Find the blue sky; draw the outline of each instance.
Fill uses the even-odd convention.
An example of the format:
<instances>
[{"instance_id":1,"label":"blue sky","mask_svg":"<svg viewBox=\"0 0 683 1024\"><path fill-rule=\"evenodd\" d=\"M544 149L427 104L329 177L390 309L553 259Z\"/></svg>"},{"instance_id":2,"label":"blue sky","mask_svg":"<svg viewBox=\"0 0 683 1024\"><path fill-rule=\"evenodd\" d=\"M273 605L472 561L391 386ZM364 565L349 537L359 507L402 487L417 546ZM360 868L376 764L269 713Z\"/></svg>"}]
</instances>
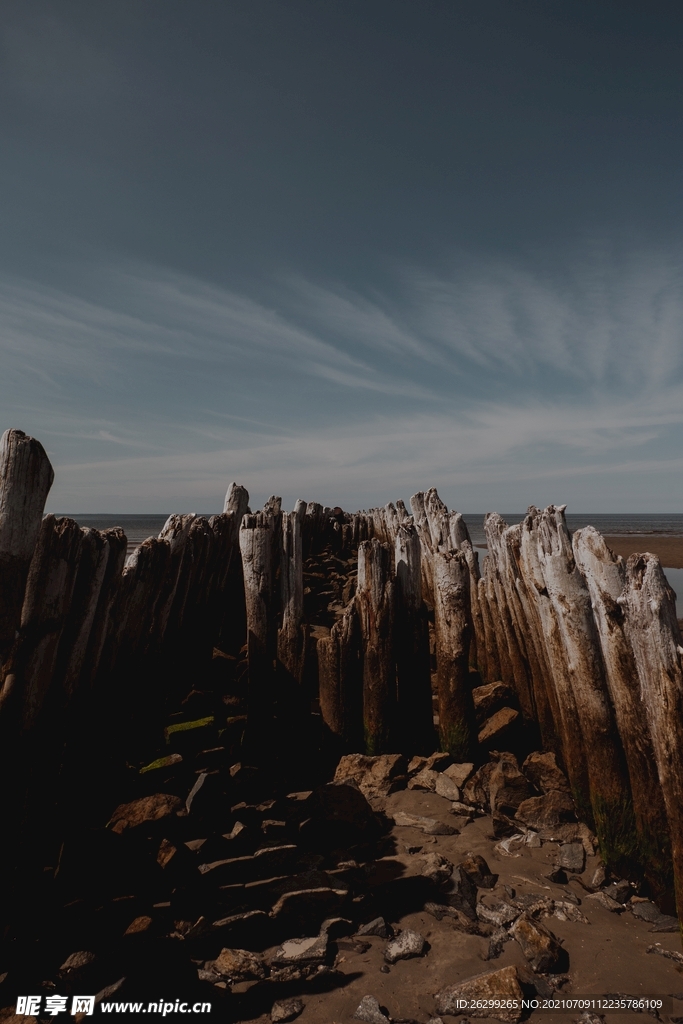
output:
<instances>
[{"instance_id":1,"label":"blue sky","mask_svg":"<svg viewBox=\"0 0 683 1024\"><path fill-rule=\"evenodd\" d=\"M16 426L42 439L57 470L49 508L73 512L215 511L231 478L247 484L256 506L270 493L356 508L387 502L434 484L449 504L467 512L567 502L571 511L683 511L683 269L682 200L683 12L678 4L380 0L207 2L87 3L10 0L3 18L0 279L0 427Z\"/></svg>"}]
</instances>

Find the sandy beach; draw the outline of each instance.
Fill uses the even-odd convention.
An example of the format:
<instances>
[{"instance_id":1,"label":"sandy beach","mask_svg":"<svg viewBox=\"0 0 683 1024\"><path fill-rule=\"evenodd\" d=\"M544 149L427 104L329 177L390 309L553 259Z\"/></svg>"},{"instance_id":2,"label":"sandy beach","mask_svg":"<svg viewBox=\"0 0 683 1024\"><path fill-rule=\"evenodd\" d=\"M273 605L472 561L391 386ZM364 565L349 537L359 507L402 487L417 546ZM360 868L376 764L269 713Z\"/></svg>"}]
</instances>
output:
<instances>
[{"instance_id":1,"label":"sandy beach","mask_svg":"<svg viewBox=\"0 0 683 1024\"><path fill-rule=\"evenodd\" d=\"M612 551L626 559L634 552L650 552L656 554L660 560L663 567L683 569L683 536L660 536L651 534L639 535L606 535L605 540Z\"/></svg>"}]
</instances>

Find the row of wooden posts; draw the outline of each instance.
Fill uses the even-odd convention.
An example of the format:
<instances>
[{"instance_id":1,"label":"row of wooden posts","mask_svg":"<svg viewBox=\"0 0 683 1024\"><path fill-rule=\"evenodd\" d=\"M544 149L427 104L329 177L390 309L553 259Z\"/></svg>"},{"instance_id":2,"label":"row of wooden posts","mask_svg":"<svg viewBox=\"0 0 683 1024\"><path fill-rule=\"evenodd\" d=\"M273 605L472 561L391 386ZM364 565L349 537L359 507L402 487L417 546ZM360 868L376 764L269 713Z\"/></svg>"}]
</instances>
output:
<instances>
[{"instance_id":1,"label":"row of wooden posts","mask_svg":"<svg viewBox=\"0 0 683 1024\"><path fill-rule=\"evenodd\" d=\"M190 515L171 516L158 538L149 538L126 561L123 531L81 529L73 520L42 515L54 474L41 444L17 430L6 431L0 450L0 730L7 772L27 763L57 721L64 726L47 753L58 759L73 708L121 704L122 698L147 712L126 719L143 725L164 707L174 675L158 668L173 665L176 676L211 655L213 645L240 647L246 635L249 672L248 733L251 749L276 742L311 706L303 692L312 657L317 660L319 706L323 721L341 749L380 753L394 749L429 752L434 740L429 629L433 620L440 743L457 758L476 756L470 668L477 668L483 682L501 679L514 688L525 724L538 730L544 748L555 751L568 774L579 814L596 828L604 858L617 867L636 866L660 892L673 874L677 893L683 898L683 651L672 592L655 555L616 558L592 526L569 536L562 507L531 508L522 523L510 527L495 513L484 519L488 548L482 573L462 516L445 508L434 489L413 495L410 514L402 502L352 515L301 501L288 513L276 497L252 514L245 489L231 484L222 514L206 518ZM329 631L312 631L304 616L303 559L325 546L358 554L357 592Z\"/></svg>"}]
</instances>

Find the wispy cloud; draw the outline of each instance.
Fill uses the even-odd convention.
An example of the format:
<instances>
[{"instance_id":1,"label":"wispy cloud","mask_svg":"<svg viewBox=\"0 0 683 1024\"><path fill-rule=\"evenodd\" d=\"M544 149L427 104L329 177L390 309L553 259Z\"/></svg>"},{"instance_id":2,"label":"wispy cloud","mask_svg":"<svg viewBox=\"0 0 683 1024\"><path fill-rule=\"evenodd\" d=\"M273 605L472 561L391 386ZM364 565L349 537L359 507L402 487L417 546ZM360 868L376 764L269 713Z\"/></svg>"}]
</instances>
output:
<instances>
[{"instance_id":1,"label":"wispy cloud","mask_svg":"<svg viewBox=\"0 0 683 1024\"><path fill-rule=\"evenodd\" d=\"M460 260L437 276L412 267L399 273L392 288L359 294L347 286L287 277L264 284L259 298L153 266L101 264L82 274L80 295L12 278L0 280L0 401L4 423L32 431L48 443L58 470L52 506L129 509L184 503L216 508L228 477L240 476L255 490L359 505L388 500L434 482L446 492L468 488L462 508L475 508L497 488L503 508L527 481L563 482L562 501L570 482L586 478L583 492L606 501L601 474L631 482L634 509L657 476L661 509L681 503L680 428L683 421L683 278L679 256L660 252L607 256L604 252L568 262L562 272Z\"/></svg>"}]
</instances>

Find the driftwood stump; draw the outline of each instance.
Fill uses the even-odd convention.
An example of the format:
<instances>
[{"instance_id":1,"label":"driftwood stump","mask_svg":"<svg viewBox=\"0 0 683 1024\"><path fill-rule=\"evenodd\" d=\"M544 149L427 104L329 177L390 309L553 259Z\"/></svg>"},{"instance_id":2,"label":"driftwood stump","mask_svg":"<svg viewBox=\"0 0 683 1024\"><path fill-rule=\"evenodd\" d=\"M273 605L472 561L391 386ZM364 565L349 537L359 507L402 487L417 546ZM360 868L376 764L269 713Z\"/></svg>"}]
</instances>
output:
<instances>
[{"instance_id":1,"label":"driftwood stump","mask_svg":"<svg viewBox=\"0 0 683 1024\"><path fill-rule=\"evenodd\" d=\"M434 733L432 705L428 621L422 599L421 546L417 530L412 522L403 522L397 529L395 542L396 590L396 632L397 700L397 740L402 750L412 753L431 753L434 748Z\"/></svg>"},{"instance_id":2,"label":"driftwood stump","mask_svg":"<svg viewBox=\"0 0 683 1024\"><path fill-rule=\"evenodd\" d=\"M441 749L450 753L456 760L467 761L473 751L474 739L474 711L469 681L468 656L471 633L469 589L469 571L465 557L461 552L450 553L436 552L432 556L437 674L437 687Z\"/></svg>"},{"instance_id":3,"label":"driftwood stump","mask_svg":"<svg viewBox=\"0 0 683 1024\"><path fill-rule=\"evenodd\" d=\"M395 601L395 581L393 569L393 551L376 539L360 543L358 562L358 587L356 601L363 640L363 713L365 748L367 754L374 755L391 751L392 732L395 719L396 687L396 672L394 648Z\"/></svg>"}]
</instances>

